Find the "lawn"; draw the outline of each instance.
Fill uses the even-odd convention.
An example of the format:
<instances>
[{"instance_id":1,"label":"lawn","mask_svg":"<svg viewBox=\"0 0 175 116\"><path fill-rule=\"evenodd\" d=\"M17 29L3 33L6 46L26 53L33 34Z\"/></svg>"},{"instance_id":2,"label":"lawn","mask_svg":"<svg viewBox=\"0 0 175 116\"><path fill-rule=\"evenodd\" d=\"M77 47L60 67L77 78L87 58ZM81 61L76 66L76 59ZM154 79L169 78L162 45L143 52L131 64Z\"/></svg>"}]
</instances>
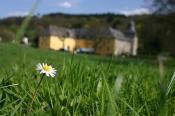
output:
<instances>
[{"instance_id":1,"label":"lawn","mask_svg":"<svg viewBox=\"0 0 175 116\"><path fill-rule=\"evenodd\" d=\"M49 116L47 115L60 116L114 116L118 115L125 116L151 116L158 115L167 116L175 114L175 88L172 84L169 94L166 94L168 86L173 75L175 66L175 59L169 58L163 62L163 72L159 70L159 64L157 58L145 58L109 57L104 57L92 55L80 54L75 54L75 55L63 52L45 50L9 44L0 43L0 114L6 116L13 115L17 116L24 115ZM51 64L55 68L57 69L57 74L55 78L50 78L45 76L37 92L34 102L31 107L31 111L29 110L33 94L41 76L36 70L36 66L39 62Z\"/></svg>"}]
</instances>

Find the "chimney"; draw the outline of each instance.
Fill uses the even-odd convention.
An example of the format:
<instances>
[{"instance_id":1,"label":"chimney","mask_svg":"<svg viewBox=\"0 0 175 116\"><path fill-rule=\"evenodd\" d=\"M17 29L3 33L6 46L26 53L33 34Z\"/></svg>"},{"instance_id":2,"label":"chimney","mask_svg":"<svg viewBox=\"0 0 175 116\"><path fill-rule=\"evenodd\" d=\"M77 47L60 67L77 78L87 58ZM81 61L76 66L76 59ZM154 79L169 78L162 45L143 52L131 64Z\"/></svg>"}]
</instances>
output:
<instances>
[{"instance_id":1,"label":"chimney","mask_svg":"<svg viewBox=\"0 0 175 116\"><path fill-rule=\"evenodd\" d=\"M132 32L134 36L133 35L132 48L132 55L135 56L137 55L138 41L137 35L135 27L135 23L133 19L131 19L130 24L130 32Z\"/></svg>"}]
</instances>

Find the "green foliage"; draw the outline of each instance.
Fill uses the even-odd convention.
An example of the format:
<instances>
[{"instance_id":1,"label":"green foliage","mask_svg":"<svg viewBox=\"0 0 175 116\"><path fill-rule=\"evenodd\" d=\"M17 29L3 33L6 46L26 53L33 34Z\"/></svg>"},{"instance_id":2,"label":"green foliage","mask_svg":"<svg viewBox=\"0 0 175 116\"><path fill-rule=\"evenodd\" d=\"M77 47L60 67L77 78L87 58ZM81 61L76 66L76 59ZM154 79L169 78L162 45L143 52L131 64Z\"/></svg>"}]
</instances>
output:
<instances>
[{"instance_id":1,"label":"green foliage","mask_svg":"<svg viewBox=\"0 0 175 116\"><path fill-rule=\"evenodd\" d=\"M174 45L175 41L174 37L175 31L174 24L175 26L175 21L173 20L175 16L175 14L169 14L167 15L159 15L141 16L136 18L137 26L136 25L137 32L139 39L139 53L142 54L155 54L164 53L172 55L175 55L175 50Z\"/></svg>"},{"instance_id":2,"label":"green foliage","mask_svg":"<svg viewBox=\"0 0 175 116\"><path fill-rule=\"evenodd\" d=\"M116 27L122 31L127 29L126 25L124 24L127 24L128 20L124 15L106 14L87 15L73 15L56 13L54 14L50 14L42 16L41 18L37 16L32 16L34 17L28 16L27 18L25 17L10 17L5 19L1 19L0 22L0 26L2 26L8 30L10 30L16 33L18 32L18 36L23 36L24 34L28 35L30 40L28 41L33 42L31 43L35 45L38 43L35 43L38 36L42 34L44 29L45 29L50 25L57 25L58 27L77 28L91 28L112 27ZM23 28L27 26L25 25L28 25L24 32L22 32L23 29L20 28L21 25L23 25ZM21 31L19 31L17 30L21 29ZM19 39L22 39L18 37L16 37ZM24 20L26 20L25 22L24 24ZM115 25L117 22L117 26Z\"/></svg>"},{"instance_id":3,"label":"green foliage","mask_svg":"<svg viewBox=\"0 0 175 116\"><path fill-rule=\"evenodd\" d=\"M43 32L48 26L49 25L56 25L60 27L75 28L81 28L101 30L105 28L111 27L116 28L124 32L128 31L128 26L132 17L135 20L136 24L136 28L139 41L139 54L145 54L156 55L160 53L166 53L175 56L175 49L174 45L175 41L174 37L175 31L175 20L174 22L175 15L174 13L165 15L158 14L154 15L146 15L127 17L123 15L117 15L108 13L106 14L83 15L72 15L68 14L54 13L56 14L51 14L45 15L41 17L35 16L29 18L31 18L26 30L25 33L29 38L29 42L31 42L33 46L37 46L37 41L39 36L43 34ZM17 31L22 23L23 20L24 22L25 17L10 17L12 18L8 18L0 20L0 26L1 26L8 31L12 31L13 33L17 33ZM94 34L97 38L101 35L100 33L95 35L96 31L90 33ZM6 35L4 32L4 36Z\"/></svg>"},{"instance_id":4,"label":"green foliage","mask_svg":"<svg viewBox=\"0 0 175 116\"><path fill-rule=\"evenodd\" d=\"M11 31L7 29L3 28L1 28L0 31L0 37L1 37L3 42L13 42L11 41L15 40L15 34Z\"/></svg>"},{"instance_id":5,"label":"green foliage","mask_svg":"<svg viewBox=\"0 0 175 116\"><path fill-rule=\"evenodd\" d=\"M20 27L17 32L15 39L16 39L17 43L20 43L21 39L24 35L28 26L28 25L31 20L33 16L33 14L36 9L39 2L39 0L36 0L31 9L28 16L26 16L26 17L22 22Z\"/></svg>"},{"instance_id":6,"label":"green foliage","mask_svg":"<svg viewBox=\"0 0 175 116\"><path fill-rule=\"evenodd\" d=\"M167 14L168 13L174 13L175 11L175 0L152 0L151 3L152 1L153 7L157 8L156 9L156 12L159 13Z\"/></svg>"},{"instance_id":7,"label":"green foliage","mask_svg":"<svg viewBox=\"0 0 175 116\"><path fill-rule=\"evenodd\" d=\"M80 116L89 115L95 116L118 115L147 115L149 116L156 115L159 110L162 100L161 95L161 91L159 87L159 83L160 79L159 75L158 64L156 60L148 58L141 59L137 58L122 58L114 57L116 58L81 55L80 54L74 55L62 52L59 53L55 51L48 51L26 47L22 48L20 46L9 44L4 44L0 43L0 61L1 65L0 70L0 114L5 115L26 115L31 101L33 92L40 79L40 75L35 71L35 67L38 62L45 62L54 66L57 70L57 74L55 78L50 78L46 77L41 84L32 107L32 115L57 115L61 116L70 115L76 115ZM175 67L174 59L170 59L165 63L164 72L164 81L167 88ZM167 112L169 116L175 114L174 93L175 89L173 85L172 86L166 99Z\"/></svg>"}]
</instances>

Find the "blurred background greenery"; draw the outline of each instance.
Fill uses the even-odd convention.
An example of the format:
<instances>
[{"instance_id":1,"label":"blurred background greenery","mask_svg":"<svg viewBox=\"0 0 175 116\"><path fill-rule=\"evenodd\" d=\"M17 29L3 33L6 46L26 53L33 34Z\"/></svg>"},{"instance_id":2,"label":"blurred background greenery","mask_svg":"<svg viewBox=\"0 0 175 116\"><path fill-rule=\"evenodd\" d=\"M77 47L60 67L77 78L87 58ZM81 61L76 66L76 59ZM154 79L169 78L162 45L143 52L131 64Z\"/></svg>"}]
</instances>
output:
<instances>
[{"instance_id":1,"label":"blurred background greenery","mask_svg":"<svg viewBox=\"0 0 175 116\"><path fill-rule=\"evenodd\" d=\"M150 14L124 16L126 15L112 13L96 14L77 15L61 13L53 13L42 15L38 14L33 16L30 21L25 31L24 35L28 36L30 40L29 40L32 44L32 46L37 47L38 42L38 38L46 27L51 24L56 25L60 27L77 28L96 28L96 29L104 27L113 27L118 29L124 32L126 31L129 24L130 19L134 19L136 23L136 27L137 33L139 40L139 46L138 51L139 55L156 55L161 53L169 55L175 56L175 28L175 0L152 0L150 5L150 9L154 9L154 12ZM14 16L16 17L11 17L0 19L0 36L2 37L2 41L7 42L15 41L15 35L26 17L24 16ZM144 2L148 2L147 0Z\"/></svg>"}]
</instances>

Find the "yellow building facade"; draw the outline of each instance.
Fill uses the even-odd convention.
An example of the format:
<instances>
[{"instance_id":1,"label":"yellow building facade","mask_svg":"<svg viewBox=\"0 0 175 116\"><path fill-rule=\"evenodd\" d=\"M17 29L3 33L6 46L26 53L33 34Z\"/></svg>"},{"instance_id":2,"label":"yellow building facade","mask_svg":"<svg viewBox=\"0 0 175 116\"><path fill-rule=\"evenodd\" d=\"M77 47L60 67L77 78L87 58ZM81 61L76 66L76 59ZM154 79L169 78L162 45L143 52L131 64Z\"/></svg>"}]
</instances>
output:
<instances>
[{"instance_id":1,"label":"yellow building facade","mask_svg":"<svg viewBox=\"0 0 175 116\"><path fill-rule=\"evenodd\" d=\"M49 37L40 37L39 40L39 48L43 48L47 49L58 50L64 49L68 51L73 52L75 50L77 49L75 48L93 48L94 46L94 41L85 39L79 39L66 37L66 38L55 36L51 36Z\"/></svg>"},{"instance_id":2,"label":"yellow building facade","mask_svg":"<svg viewBox=\"0 0 175 116\"><path fill-rule=\"evenodd\" d=\"M133 39L131 39L136 37L127 36L125 35L121 32L117 30L113 29L109 29L104 31L99 37L101 39L93 38L94 37L88 39L85 35L87 32L86 33L80 30L76 31L68 29L61 29L61 33L55 26L54 28L54 32L52 29L53 33L49 31L49 34L44 35L39 38L39 47L42 48L56 50L63 50L71 52L77 51L75 50L80 49L86 50L91 49L95 50L92 52L101 55L113 55L128 54L135 55L132 53L136 53L136 51L132 51L137 49L137 46L135 46L136 41ZM83 36L81 36L81 33L83 33ZM107 34L105 35L102 34Z\"/></svg>"}]
</instances>

